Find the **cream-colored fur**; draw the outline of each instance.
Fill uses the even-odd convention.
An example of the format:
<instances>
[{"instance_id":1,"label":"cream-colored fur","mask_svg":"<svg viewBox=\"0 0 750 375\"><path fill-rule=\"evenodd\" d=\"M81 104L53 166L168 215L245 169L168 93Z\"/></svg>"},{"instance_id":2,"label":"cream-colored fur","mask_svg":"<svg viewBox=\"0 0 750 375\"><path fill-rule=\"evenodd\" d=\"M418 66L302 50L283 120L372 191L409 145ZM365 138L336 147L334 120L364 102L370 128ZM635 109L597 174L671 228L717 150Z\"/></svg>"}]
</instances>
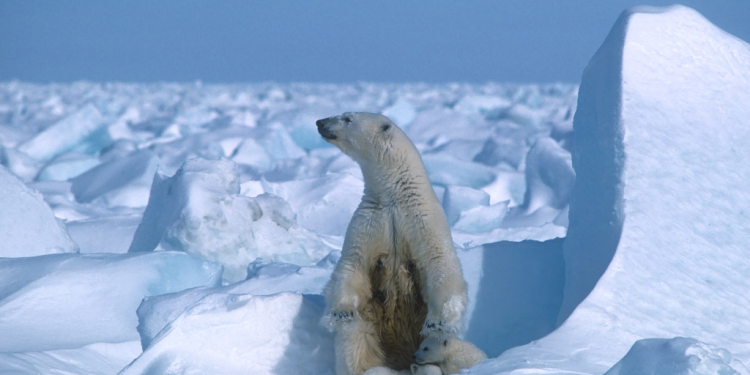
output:
<instances>
[{"instance_id":1,"label":"cream-colored fur","mask_svg":"<svg viewBox=\"0 0 750 375\"><path fill-rule=\"evenodd\" d=\"M419 365L433 364L439 366L443 375L456 374L460 372L460 370L469 368L475 365L481 361L487 359L486 354L470 342L451 337L445 340L441 340L431 337L427 337L420 345L419 349L414 355L415 360Z\"/></svg>"},{"instance_id":2,"label":"cream-colored fur","mask_svg":"<svg viewBox=\"0 0 750 375\"><path fill-rule=\"evenodd\" d=\"M346 113L317 121L319 133L330 143L335 145L360 165L365 183L364 196L348 227L340 259L324 292L327 308L323 323L336 332L337 375L358 375L373 367L384 366L398 370L407 370L412 362L412 355L424 337L444 338L463 330L463 316L467 301L466 286L452 240L445 214L430 184L424 165L416 148L401 129L384 116L370 113Z\"/></svg>"},{"instance_id":3,"label":"cream-colored fur","mask_svg":"<svg viewBox=\"0 0 750 375\"><path fill-rule=\"evenodd\" d=\"M372 368L364 372L363 375L442 375L442 372L439 366L435 365L428 364L424 365L412 364L409 370L402 370L398 371L385 367L378 367Z\"/></svg>"}]
</instances>

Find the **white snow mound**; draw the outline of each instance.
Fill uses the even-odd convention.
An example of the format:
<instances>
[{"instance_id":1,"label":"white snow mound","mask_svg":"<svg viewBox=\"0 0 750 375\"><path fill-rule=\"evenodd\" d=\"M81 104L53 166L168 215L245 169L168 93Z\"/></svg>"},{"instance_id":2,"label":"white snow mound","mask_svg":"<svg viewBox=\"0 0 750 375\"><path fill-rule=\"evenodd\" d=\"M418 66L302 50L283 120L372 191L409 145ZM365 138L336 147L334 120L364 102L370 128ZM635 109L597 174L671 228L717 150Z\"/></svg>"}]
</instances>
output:
<instances>
[{"instance_id":1,"label":"white snow mound","mask_svg":"<svg viewBox=\"0 0 750 375\"><path fill-rule=\"evenodd\" d=\"M247 273L247 266L258 257L302 265L311 265L322 258L332 250L313 234L295 224L295 214L283 199L267 194L252 198L241 195L237 165L226 159L217 160L191 159L184 163L174 176L170 177L159 174L154 178L148 205L141 223L135 233L129 252L150 251L157 248L184 251L199 258L220 263L224 266L224 280L234 282L245 279Z\"/></svg>"},{"instance_id":2,"label":"white snow mound","mask_svg":"<svg viewBox=\"0 0 750 375\"><path fill-rule=\"evenodd\" d=\"M334 359L333 336L318 324L324 309L324 302L321 296L310 296L293 293L285 293L269 296L255 296L244 294L215 293L203 297L168 325L154 340L149 348L131 364L120 372L121 375L139 374L279 374L323 375L334 373Z\"/></svg>"},{"instance_id":3,"label":"white snow mound","mask_svg":"<svg viewBox=\"0 0 750 375\"><path fill-rule=\"evenodd\" d=\"M219 265L197 260L184 253L174 252L158 252L137 254L57 254L34 257L0 259L0 331L2 335L0 342L0 352L28 352L75 348L94 343L117 343L138 340L136 309L144 297L176 292L199 286L215 286L220 283L221 269Z\"/></svg>"},{"instance_id":4,"label":"white snow mound","mask_svg":"<svg viewBox=\"0 0 750 375\"><path fill-rule=\"evenodd\" d=\"M748 372L742 364L732 360L731 354L727 350L715 347L690 338L677 337L672 339L645 339L637 341L623 359L604 375L633 375L648 374L671 375L740 375L740 372L731 367L732 363Z\"/></svg>"},{"instance_id":5,"label":"white snow mound","mask_svg":"<svg viewBox=\"0 0 750 375\"><path fill-rule=\"evenodd\" d=\"M250 264L248 271L248 280L215 288L195 288L179 292L145 298L138 308L137 313L139 321L138 328L143 348L148 348L156 335L166 326L191 306L207 295L218 293L264 295L268 295L283 292L296 292L306 294L321 294L325 285L329 280L334 267L340 255L340 251L334 251L315 266L301 267L287 263L273 262L269 263L259 259Z\"/></svg>"},{"instance_id":6,"label":"white snow mound","mask_svg":"<svg viewBox=\"0 0 750 375\"><path fill-rule=\"evenodd\" d=\"M576 137L573 161L577 178L570 204L570 227L564 245L566 272L564 298L557 322L564 322L555 332L532 344L509 350L495 360L477 367L472 374L501 373L553 367L561 372L601 374L617 362L637 340L653 337L690 337L709 344L719 343L743 363L750 363L750 301L745 297L750 289L750 263L746 262L750 239L747 208L750 204L746 181L750 173L750 126L750 46L714 26L694 10L679 5L666 8L637 7L624 12L584 72L574 124Z\"/></svg>"},{"instance_id":7,"label":"white snow mound","mask_svg":"<svg viewBox=\"0 0 750 375\"><path fill-rule=\"evenodd\" d=\"M0 166L0 257L27 257L48 254L78 252L78 247L71 239L63 223L57 219L49 206L38 192L29 188L20 180L4 167Z\"/></svg>"}]
</instances>

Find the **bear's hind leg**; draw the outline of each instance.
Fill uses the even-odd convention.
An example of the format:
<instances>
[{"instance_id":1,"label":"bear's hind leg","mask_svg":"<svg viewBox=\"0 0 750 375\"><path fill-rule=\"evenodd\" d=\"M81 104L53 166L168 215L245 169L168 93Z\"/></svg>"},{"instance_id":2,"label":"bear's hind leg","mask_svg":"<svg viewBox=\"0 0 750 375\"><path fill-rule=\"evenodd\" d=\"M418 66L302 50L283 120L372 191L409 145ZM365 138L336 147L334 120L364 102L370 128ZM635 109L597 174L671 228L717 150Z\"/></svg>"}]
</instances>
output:
<instances>
[{"instance_id":1,"label":"bear's hind leg","mask_svg":"<svg viewBox=\"0 0 750 375\"><path fill-rule=\"evenodd\" d=\"M361 318L357 318L352 322L344 325L338 330L335 338L336 358L336 375L359 375L371 368L385 365L384 354L373 323L365 321Z\"/></svg>"}]
</instances>

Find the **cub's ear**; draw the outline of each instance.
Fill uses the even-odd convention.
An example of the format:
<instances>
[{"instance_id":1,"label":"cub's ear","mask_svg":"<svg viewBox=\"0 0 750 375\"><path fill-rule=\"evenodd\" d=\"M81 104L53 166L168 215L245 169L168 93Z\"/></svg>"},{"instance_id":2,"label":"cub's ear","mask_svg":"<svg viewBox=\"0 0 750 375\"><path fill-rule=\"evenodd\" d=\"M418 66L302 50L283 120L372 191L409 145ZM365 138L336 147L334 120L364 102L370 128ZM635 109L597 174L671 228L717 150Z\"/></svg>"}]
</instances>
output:
<instances>
[{"instance_id":1,"label":"cub's ear","mask_svg":"<svg viewBox=\"0 0 750 375\"><path fill-rule=\"evenodd\" d=\"M391 125L386 123L381 125L381 129L383 132L387 132L391 127Z\"/></svg>"}]
</instances>

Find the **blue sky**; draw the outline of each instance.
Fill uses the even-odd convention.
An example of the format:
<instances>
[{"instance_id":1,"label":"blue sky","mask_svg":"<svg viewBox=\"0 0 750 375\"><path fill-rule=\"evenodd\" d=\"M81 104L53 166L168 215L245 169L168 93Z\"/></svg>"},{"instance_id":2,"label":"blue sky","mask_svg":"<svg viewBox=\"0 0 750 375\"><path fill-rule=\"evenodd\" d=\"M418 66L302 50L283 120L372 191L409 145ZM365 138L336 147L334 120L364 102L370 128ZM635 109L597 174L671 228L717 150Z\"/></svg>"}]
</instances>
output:
<instances>
[{"instance_id":1,"label":"blue sky","mask_svg":"<svg viewBox=\"0 0 750 375\"><path fill-rule=\"evenodd\" d=\"M2 0L0 6L0 81L15 79L42 83L81 80L143 82L166 81L243 82L342 82L363 81L386 82L487 82L578 82L583 69L622 10L635 5L670 5L673 1L587 0L432 0L428 1L394 0L363 1L347 0L262 0L253 1L139 0L117 1L72 0L68 1ZM750 0L692 0L681 2L698 10L711 21L744 40L750 40Z\"/></svg>"}]
</instances>

